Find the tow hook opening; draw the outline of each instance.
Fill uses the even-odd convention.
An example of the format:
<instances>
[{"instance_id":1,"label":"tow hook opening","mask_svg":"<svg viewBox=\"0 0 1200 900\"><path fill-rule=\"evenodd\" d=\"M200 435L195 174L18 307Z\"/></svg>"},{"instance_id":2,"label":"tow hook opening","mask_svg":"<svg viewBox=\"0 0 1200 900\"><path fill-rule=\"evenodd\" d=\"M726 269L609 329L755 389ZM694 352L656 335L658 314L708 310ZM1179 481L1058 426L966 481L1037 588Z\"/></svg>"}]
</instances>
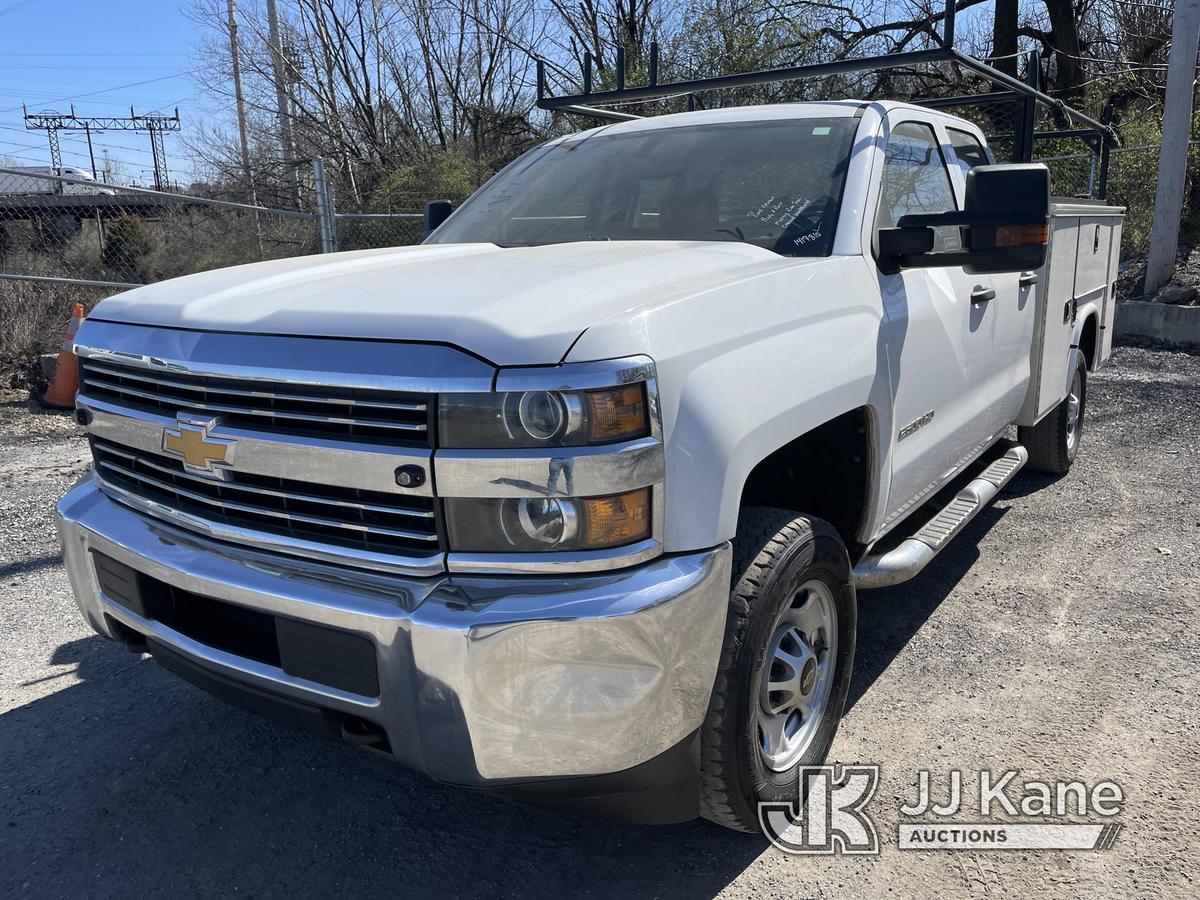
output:
<instances>
[{"instance_id":1,"label":"tow hook opening","mask_svg":"<svg viewBox=\"0 0 1200 900\"><path fill-rule=\"evenodd\" d=\"M149 652L145 636L109 615L105 614L105 619L108 629L115 639L119 642L129 651L136 654L143 654Z\"/></svg>"},{"instance_id":2,"label":"tow hook opening","mask_svg":"<svg viewBox=\"0 0 1200 900\"><path fill-rule=\"evenodd\" d=\"M347 716L341 720L341 736L344 741L353 745L388 752L390 749L386 733L379 725L364 719Z\"/></svg>"}]
</instances>

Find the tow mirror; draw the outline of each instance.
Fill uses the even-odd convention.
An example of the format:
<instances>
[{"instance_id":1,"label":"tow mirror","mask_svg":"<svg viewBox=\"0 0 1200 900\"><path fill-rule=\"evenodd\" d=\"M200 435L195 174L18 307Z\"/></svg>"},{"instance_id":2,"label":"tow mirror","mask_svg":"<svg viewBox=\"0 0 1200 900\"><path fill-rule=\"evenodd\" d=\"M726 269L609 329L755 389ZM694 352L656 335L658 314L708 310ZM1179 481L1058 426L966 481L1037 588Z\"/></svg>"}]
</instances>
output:
<instances>
[{"instance_id":1,"label":"tow mirror","mask_svg":"<svg viewBox=\"0 0 1200 900\"><path fill-rule=\"evenodd\" d=\"M880 229L878 241L880 269L886 273L893 273L904 268L962 266L972 274L984 274L1036 270L1044 264L1049 234L1049 171L1041 163L977 166L966 174L966 210L935 214L909 215L902 217L894 228ZM934 253L934 228L960 227L964 250Z\"/></svg>"},{"instance_id":2,"label":"tow mirror","mask_svg":"<svg viewBox=\"0 0 1200 900\"><path fill-rule=\"evenodd\" d=\"M452 203L448 200L437 200L424 203L423 214L424 236L427 237L449 217L453 209Z\"/></svg>"}]
</instances>

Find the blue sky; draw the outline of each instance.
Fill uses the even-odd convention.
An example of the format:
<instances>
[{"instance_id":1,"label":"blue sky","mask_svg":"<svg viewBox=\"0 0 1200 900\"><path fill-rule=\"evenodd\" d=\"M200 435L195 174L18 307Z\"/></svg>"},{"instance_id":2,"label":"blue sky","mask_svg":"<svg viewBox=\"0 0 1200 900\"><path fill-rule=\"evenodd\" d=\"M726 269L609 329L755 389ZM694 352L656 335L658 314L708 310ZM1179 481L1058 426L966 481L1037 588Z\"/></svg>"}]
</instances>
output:
<instances>
[{"instance_id":1,"label":"blue sky","mask_svg":"<svg viewBox=\"0 0 1200 900\"><path fill-rule=\"evenodd\" d=\"M204 104L191 77L201 27L185 16L176 0L0 0L0 157L8 157L21 165L48 165L49 156L46 132L24 130L20 104L27 103L30 111L68 111L73 102L78 116L127 114L131 103L137 112L172 111L178 105L185 133L213 117L215 112ZM144 183L152 180L152 161L148 134L134 132L92 134L99 169L103 150L107 150L125 178ZM61 133L64 164L88 168L88 153L84 133ZM168 134L166 148L171 177L187 182L192 171L178 138Z\"/></svg>"}]
</instances>

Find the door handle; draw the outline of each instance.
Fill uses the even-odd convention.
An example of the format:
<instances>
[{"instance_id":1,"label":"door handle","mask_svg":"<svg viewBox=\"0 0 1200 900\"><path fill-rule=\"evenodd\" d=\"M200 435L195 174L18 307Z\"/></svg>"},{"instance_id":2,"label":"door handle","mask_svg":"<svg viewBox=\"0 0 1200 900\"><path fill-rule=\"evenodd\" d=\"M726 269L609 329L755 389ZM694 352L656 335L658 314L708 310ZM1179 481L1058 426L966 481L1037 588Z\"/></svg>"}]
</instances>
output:
<instances>
[{"instance_id":1,"label":"door handle","mask_svg":"<svg viewBox=\"0 0 1200 900\"><path fill-rule=\"evenodd\" d=\"M996 292L993 288L981 286L977 286L972 291L970 296L972 303L985 303L995 298Z\"/></svg>"},{"instance_id":2,"label":"door handle","mask_svg":"<svg viewBox=\"0 0 1200 900\"><path fill-rule=\"evenodd\" d=\"M1035 284L1038 280L1038 274L1035 272L1022 272L1019 277L1019 287L1026 287Z\"/></svg>"}]
</instances>

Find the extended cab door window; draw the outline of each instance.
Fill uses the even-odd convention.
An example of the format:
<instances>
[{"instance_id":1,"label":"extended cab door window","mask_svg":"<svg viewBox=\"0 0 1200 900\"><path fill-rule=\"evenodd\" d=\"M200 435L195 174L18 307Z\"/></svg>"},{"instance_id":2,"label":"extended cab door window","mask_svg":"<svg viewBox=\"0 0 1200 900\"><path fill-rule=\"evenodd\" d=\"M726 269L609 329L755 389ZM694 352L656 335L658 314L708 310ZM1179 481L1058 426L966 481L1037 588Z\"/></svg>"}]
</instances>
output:
<instances>
[{"instance_id":1,"label":"extended cab door window","mask_svg":"<svg viewBox=\"0 0 1200 900\"><path fill-rule=\"evenodd\" d=\"M969 171L978 165L990 165L993 161L989 152L974 135L959 129L948 128L947 132L956 162L964 178Z\"/></svg>"},{"instance_id":2,"label":"extended cab door window","mask_svg":"<svg viewBox=\"0 0 1200 900\"><path fill-rule=\"evenodd\" d=\"M881 196L877 227L891 227L902 217L909 214L931 214L957 210L957 204L948 172L933 127L923 122L903 122L894 127L889 137L881 180ZM935 251L956 251L962 249L960 232L957 227L935 228Z\"/></svg>"}]
</instances>

